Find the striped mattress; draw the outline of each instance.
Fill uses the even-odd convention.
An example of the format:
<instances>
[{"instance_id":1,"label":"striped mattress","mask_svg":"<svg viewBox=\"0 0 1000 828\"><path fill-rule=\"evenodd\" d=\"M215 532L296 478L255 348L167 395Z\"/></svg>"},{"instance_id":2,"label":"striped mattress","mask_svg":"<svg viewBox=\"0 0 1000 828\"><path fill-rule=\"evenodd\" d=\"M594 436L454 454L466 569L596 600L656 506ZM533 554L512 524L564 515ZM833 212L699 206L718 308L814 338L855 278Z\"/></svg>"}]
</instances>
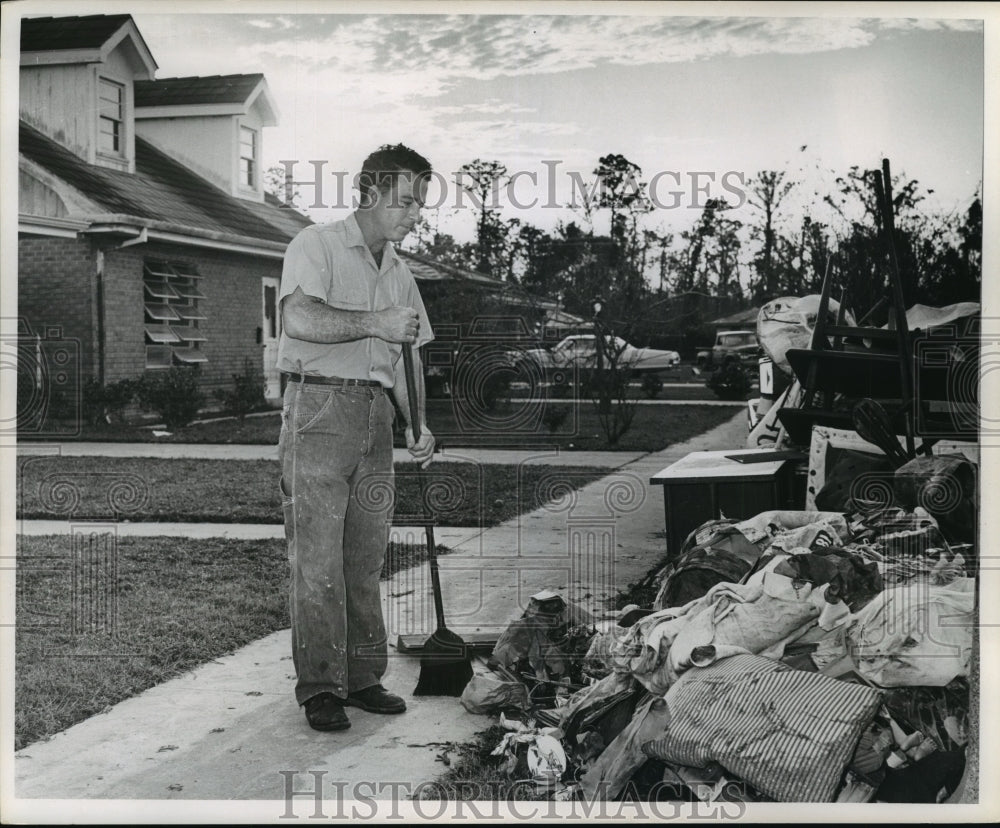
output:
<instances>
[{"instance_id":1,"label":"striped mattress","mask_svg":"<svg viewBox=\"0 0 1000 828\"><path fill-rule=\"evenodd\" d=\"M874 688L829 678L820 674L792 669L785 664L755 655L737 654L703 668L693 668L684 673L666 694L671 720L665 735L642 745L645 754L670 762L703 768L713 761L775 800L791 802L832 802L864 728L870 723L881 703L881 694Z\"/></svg>"}]
</instances>

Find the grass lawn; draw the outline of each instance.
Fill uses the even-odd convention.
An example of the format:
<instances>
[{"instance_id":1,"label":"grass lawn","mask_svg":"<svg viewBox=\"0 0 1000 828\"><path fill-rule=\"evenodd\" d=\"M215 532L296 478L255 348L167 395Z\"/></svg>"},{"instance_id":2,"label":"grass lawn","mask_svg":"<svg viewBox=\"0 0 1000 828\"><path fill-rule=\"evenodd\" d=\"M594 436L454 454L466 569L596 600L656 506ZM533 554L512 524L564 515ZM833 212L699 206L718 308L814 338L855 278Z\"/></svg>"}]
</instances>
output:
<instances>
[{"instance_id":1,"label":"grass lawn","mask_svg":"<svg viewBox=\"0 0 1000 828\"><path fill-rule=\"evenodd\" d=\"M631 428L614 447L608 444L592 402L555 401L546 405L513 402L499 405L493 412L481 412L473 404L450 399L432 399L427 402L427 421L441 444L449 448L476 447L558 447L569 450L598 450L655 451L688 439L731 418L738 411L739 403L728 406L697 406L637 405ZM280 412L249 417L241 424L232 418L191 425L171 432L170 437L156 437L149 428L121 426L86 427L79 439L94 441L260 444L277 445L280 428ZM658 398L693 399L716 399L707 388L694 388L664 389ZM566 418L552 430L547 424L554 417ZM404 446L402 435L397 433L396 446Z\"/></svg>"},{"instance_id":2,"label":"grass lawn","mask_svg":"<svg viewBox=\"0 0 1000 828\"><path fill-rule=\"evenodd\" d=\"M283 540L255 540L160 538L118 538L116 557L117 623L112 636L104 626L93 632L73 631L73 551L66 535L18 538L16 585L15 749L43 739L144 690L289 625L287 602L289 571ZM390 544L382 578L425 560L425 547Z\"/></svg>"},{"instance_id":3,"label":"grass lawn","mask_svg":"<svg viewBox=\"0 0 1000 828\"><path fill-rule=\"evenodd\" d=\"M279 465L276 461L28 456L19 458L17 517L29 519L124 519L135 521L281 523L283 519L278 489ZM440 525L490 527L545 504L554 481L577 488L610 473L604 468L525 465L481 465L461 463L439 463L428 469L429 491ZM401 526L421 514L419 487L415 464L405 463L397 465L395 522Z\"/></svg>"}]
</instances>

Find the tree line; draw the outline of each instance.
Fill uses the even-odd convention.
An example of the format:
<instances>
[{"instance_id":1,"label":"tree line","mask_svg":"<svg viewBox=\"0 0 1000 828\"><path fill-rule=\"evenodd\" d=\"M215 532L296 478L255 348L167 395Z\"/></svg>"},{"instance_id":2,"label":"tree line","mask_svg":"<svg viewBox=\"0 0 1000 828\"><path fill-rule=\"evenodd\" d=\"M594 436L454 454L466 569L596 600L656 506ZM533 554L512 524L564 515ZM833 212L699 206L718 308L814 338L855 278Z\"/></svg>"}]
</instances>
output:
<instances>
[{"instance_id":1,"label":"tree line","mask_svg":"<svg viewBox=\"0 0 1000 828\"><path fill-rule=\"evenodd\" d=\"M440 261L493 276L536 294L559 300L567 311L590 319L598 300L606 319L647 338L667 320L675 331L700 327L717 310L758 305L774 297L819 292L828 259L833 258L836 269L836 296L862 315L878 301L884 289L884 252L880 240L880 217L869 171L857 166L836 177L829 191L802 198L806 186L786 170L761 170L745 181L747 208L738 212L726 199L706 198L690 228L676 233L650 227L655 211L640 167L618 153L601 156L577 210L579 220L560 222L551 233L515 217L504 219L500 194L511 178L504 163L478 158L462 166L455 182L469 193L476 220L475 240L463 243L437 229L426 216L415 231L414 251ZM978 190L965 210L947 215L927 208L928 191L917 181L901 174L893 175L896 250L907 288L906 302L936 305L980 299L982 208ZM603 211L608 231L595 232L595 217Z\"/></svg>"},{"instance_id":2,"label":"tree line","mask_svg":"<svg viewBox=\"0 0 1000 828\"><path fill-rule=\"evenodd\" d=\"M708 335L705 323L715 317L786 295L802 295L819 292L828 259L836 270L835 298L843 298L858 317L875 305L885 292L885 254L880 237L881 216L871 181L876 172L856 166L834 177L825 192L807 193L807 183L786 170L760 170L745 180L745 208L738 210L724 198L705 198L688 229L672 233L654 225L657 215L641 167L620 154L602 155L574 206L577 219L559 222L551 233L518 217L504 218L502 194L512 177L503 162L478 158L460 167L455 183L466 192L476 221L473 241L461 242L439 228L435 211L426 211L407 244L409 249L434 261L490 275L514 289L512 293L556 299L567 312L590 319L599 301L605 321L640 344L682 347ZM918 302L934 306L980 299L982 214L981 184L964 210L945 214L927 207L932 191L902 173L893 175L894 241L909 305ZM606 219L607 232L596 232L597 217Z\"/></svg>"}]
</instances>

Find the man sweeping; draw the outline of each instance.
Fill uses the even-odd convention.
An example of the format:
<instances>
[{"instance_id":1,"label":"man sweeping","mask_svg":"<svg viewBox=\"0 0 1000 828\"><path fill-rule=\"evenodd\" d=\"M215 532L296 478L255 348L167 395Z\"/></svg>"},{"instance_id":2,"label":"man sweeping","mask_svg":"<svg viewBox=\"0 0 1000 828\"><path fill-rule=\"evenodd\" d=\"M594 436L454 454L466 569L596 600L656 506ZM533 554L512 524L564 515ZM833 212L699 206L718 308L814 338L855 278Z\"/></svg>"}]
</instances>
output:
<instances>
[{"instance_id":1,"label":"man sweeping","mask_svg":"<svg viewBox=\"0 0 1000 828\"><path fill-rule=\"evenodd\" d=\"M282 326L277 367L287 375L279 449L282 500L291 571L290 604L296 697L313 729L327 731L350 727L345 705L376 713L402 713L406 702L380 685L387 666L387 641L378 586L392 517L392 501L385 488L393 482L393 397L409 423L412 418L401 355L404 343L412 346L416 363L416 409L423 424L424 390L417 348L434 338L412 273L393 248L415 225L426 193L430 162L402 144L380 148L365 160L359 177L360 207L345 220L305 228L290 242L285 255L280 292ZM411 426L406 429L407 449L423 468L430 464L436 441L424 424L416 441Z\"/></svg>"}]
</instances>

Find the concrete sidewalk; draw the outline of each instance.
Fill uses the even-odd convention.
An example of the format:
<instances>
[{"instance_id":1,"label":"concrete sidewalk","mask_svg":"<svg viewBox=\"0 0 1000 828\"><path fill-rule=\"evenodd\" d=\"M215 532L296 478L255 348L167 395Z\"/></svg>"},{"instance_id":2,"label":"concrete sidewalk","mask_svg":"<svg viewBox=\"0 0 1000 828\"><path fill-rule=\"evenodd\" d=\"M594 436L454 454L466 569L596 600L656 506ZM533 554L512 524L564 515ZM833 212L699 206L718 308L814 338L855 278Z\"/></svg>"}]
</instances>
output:
<instances>
[{"instance_id":1,"label":"concrete sidewalk","mask_svg":"<svg viewBox=\"0 0 1000 828\"><path fill-rule=\"evenodd\" d=\"M374 799L404 798L446 769L437 758L448 742L464 743L491 724L490 717L469 715L455 698L411 697L420 670L418 657L398 655L392 650L385 686L406 696L410 711L401 716L378 716L351 709L352 729L329 735L312 731L294 700L289 634L286 629L147 691L46 741L28 746L15 755L16 795L27 798L272 800L274 812L260 811L271 819L284 814L289 771L297 771L295 790L312 789L319 773L331 797L340 784L347 799L372 794L371 782L380 785ZM633 460L610 475L533 512L483 532L448 538L452 553L441 559L441 575L448 626L459 634L501 628L521 613L532 593L550 587L596 611L604 611L603 600L642 576L658 562L664 550L661 492L647 485L651 475L692 451L743 447L746 425L742 412L727 423L685 443ZM431 632L433 613L427 568L420 567L399 573L382 586L391 643L399 633ZM313 814L312 797L298 798L295 813L303 817Z\"/></svg>"},{"instance_id":2,"label":"concrete sidewalk","mask_svg":"<svg viewBox=\"0 0 1000 828\"><path fill-rule=\"evenodd\" d=\"M278 445L153 443L91 442L64 442L60 443L22 443L17 446L18 456L109 457L145 457L163 459L278 460ZM642 451L576 451L553 448L489 449L463 448L446 448L435 453L434 462L468 462L486 465L501 464L517 465L522 464L580 466L592 466L604 468L617 468L635 460L647 453ZM412 462L412 457L405 448L395 448L394 463Z\"/></svg>"},{"instance_id":3,"label":"concrete sidewalk","mask_svg":"<svg viewBox=\"0 0 1000 828\"><path fill-rule=\"evenodd\" d=\"M113 525L116 537L165 537L251 539L280 539L285 537L283 524L143 522L114 522L93 521L104 531ZM42 536L68 534L85 526L92 521L44 520L17 520L16 534L26 536ZM439 544L450 548L481 534L484 530L473 527L446 527L435 527L435 540ZM389 539L399 542L424 542L424 528L415 526L393 526Z\"/></svg>"}]
</instances>

